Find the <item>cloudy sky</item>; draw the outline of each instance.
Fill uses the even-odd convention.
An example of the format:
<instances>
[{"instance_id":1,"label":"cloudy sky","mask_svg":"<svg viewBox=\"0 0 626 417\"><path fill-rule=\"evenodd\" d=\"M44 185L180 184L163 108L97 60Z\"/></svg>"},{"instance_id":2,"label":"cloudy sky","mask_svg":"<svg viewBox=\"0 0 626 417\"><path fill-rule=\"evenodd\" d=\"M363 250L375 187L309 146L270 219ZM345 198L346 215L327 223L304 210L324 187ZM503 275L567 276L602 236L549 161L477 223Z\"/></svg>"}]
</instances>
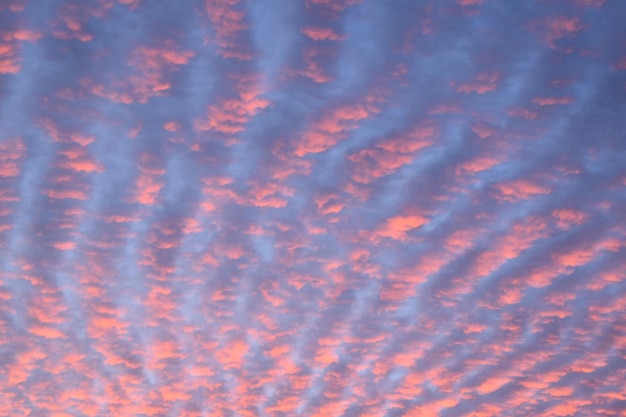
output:
<instances>
[{"instance_id":1,"label":"cloudy sky","mask_svg":"<svg viewBox=\"0 0 626 417\"><path fill-rule=\"evenodd\" d=\"M626 416L626 1L611 0L0 0L0 416L365 417Z\"/></svg>"}]
</instances>

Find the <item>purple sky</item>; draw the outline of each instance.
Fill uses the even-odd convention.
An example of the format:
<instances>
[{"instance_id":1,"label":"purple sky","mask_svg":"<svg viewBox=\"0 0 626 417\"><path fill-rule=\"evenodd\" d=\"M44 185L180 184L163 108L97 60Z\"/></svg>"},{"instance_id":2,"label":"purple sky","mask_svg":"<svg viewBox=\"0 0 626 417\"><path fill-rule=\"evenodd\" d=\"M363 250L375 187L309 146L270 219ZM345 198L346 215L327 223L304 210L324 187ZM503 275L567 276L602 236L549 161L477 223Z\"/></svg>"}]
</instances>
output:
<instances>
[{"instance_id":1,"label":"purple sky","mask_svg":"<svg viewBox=\"0 0 626 417\"><path fill-rule=\"evenodd\" d=\"M611 0L0 0L0 417L170 416L365 417L626 416L626 1Z\"/></svg>"}]
</instances>

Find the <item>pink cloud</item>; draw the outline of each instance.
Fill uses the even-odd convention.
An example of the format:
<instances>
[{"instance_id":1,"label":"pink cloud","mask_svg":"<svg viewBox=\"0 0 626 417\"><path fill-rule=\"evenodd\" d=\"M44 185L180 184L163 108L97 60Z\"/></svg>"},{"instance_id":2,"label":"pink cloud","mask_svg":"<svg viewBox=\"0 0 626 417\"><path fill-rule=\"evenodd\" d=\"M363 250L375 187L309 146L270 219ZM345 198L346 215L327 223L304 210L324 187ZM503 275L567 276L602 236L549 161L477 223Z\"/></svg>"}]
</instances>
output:
<instances>
[{"instance_id":1,"label":"pink cloud","mask_svg":"<svg viewBox=\"0 0 626 417\"><path fill-rule=\"evenodd\" d=\"M560 104L569 104L573 102L573 99L570 97L537 97L532 100L533 103L538 105L541 106L546 106Z\"/></svg>"},{"instance_id":2,"label":"pink cloud","mask_svg":"<svg viewBox=\"0 0 626 417\"><path fill-rule=\"evenodd\" d=\"M308 154L323 152L331 148L340 141L344 139L350 131L358 128L360 121L368 118L377 113L378 109L373 105L365 103L361 104L342 106L329 111L323 116L308 130L303 134L302 138L295 143L295 148L294 152L296 156L304 156Z\"/></svg>"},{"instance_id":3,"label":"pink cloud","mask_svg":"<svg viewBox=\"0 0 626 417\"><path fill-rule=\"evenodd\" d=\"M576 0L576 4L583 6L600 7L604 6L606 0Z\"/></svg>"},{"instance_id":4,"label":"pink cloud","mask_svg":"<svg viewBox=\"0 0 626 417\"><path fill-rule=\"evenodd\" d=\"M433 138L436 132L435 128L426 125L417 127L404 135L396 138L385 139L375 144L371 147L363 149L349 156L348 159L354 163L354 167L353 180L358 183L367 184L380 177L392 174L402 167L411 163L416 157L418 151L433 144Z\"/></svg>"},{"instance_id":5,"label":"pink cloud","mask_svg":"<svg viewBox=\"0 0 626 417\"><path fill-rule=\"evenodd\" d=\"M510 108L507 112L510 116L523 118L528 120L532 120L537 118L538 117L538 113L534 111L527 109L519 107L511 109Z\"/></svg>"},{"instance_id":6,"label":"pink cloud","mask_svg":"<svg viewBox=\"0 0 626 417\"><path fill-rule=\"evenodd\" d=\"M457 4L464 6L469 6L481 4L486 0L457 0Z\"/></svg>"},{"instance_id":7,"label":"pink cloud","mask_svg":"<svg viewBox=\"0 0 626 417\"><path fill-rule=\"evenodd\" d=\"M309 27L305 27L300 31L304 34L309 38L315 41L327 40L336 41L344 38L332 29L330 28Z\"/></svg>"},{"instance_id":8,"label":"pink cloud","mask_svg":"<svg viewBox=\"0 0 626 417\"><path fill-rule=\"evenodd\" d=\"M485 276L499 268L505 261L516 258L525 250L531 247L535 241L549 236L545 220L537 218L529 218L512 225L511 231L498 239L490 250L485 251L478 256L474 268L474 273L480 276Z\"/></svg>"},{"instance_id":9,"label":"pink cloud","mask_svg":"<svg viewBox=\"0 0 626 417\"><path fill-rule=\"evenodd\" d=\"M567 230L574 226L579 225L585 222L590 216L586 213L578 210L566 209L557 209L552 212L552 216L557 220L558 227L562 229Z\"/></svg>"},{"instance_id":10,"label":"pink cloud","mask_svg":"<svg viewBox=\"0 0 626 417\"><path fill-rule=\"evenodd\" d=\"M497 88L500 77L500 74L496 72L486 72L475 75L474 81L458 83L453 81L452 86L457 92L467 94L474 92L478 94L484 94L493 91Z\"/></svg>"},{"instance_id":11,"label":"pink cloud","mask_svg":"<svg viewBox=\"0 0 626 417\"><path fill-rule=\"evenodd\" d=\"M18 177L21 171L21 166L27 150L24 141L20 138L12 138L0 143L0 177Z\"/></svg>"},{"instance_id":12,"label":"pink cloud","mask_svg":"<svg viewBox=\"0 0 626 417\"><path fill-rule=\"evenodd\" d=\"M178 71L180 66L186 65L195 53L191 51L181 50L179 46L168 40L155 47L142 46L135 48L130 58L127 77L116 77L111 81L102 82L87 78L80 79L81 86L93 94L120 103L129 104L134 102L147 103L152 96L165 96L172 86L170 75Z\"/></svg>"},{"instance_id":13,"label":"pink cloud","mask_svg":"<svg viewBox=\"0 0 626 417\"><path fill-rule=\"evenodd\" d=\"M508 182L496 184L495 183L494 188L497 192L495 198L501 201L514 202L521 200L526 200L538 195L544 195L549 194L552 192L551 188L537 183L522 179Z\"/></svg>"},{"instance_id":14,"label":"pink cloud","mask_svg":"<svg viewBox=\"0 0 626 417\"><path fill-rule=\"evenodd\" d=\"M428 223L427 219L421 215L415 214L409 214L407 215L398 215L387 219L372 233L372 237L377 238L383 238L385 237L401 241L407 240L410 237L406 234Z\"/></svg>"},{"instance_id":15,"label":"pink cloud","mask_svg":"<svg viewBox=\"0 0 626 417\"><path fill-rule=\"evenodd\" d=\"M312 0L269 11L242 0L203 0L198 7L133 0L59 1L45 10L34 4L7 0L1 3L3 27L0 31L0 96L3 116L0 143L0 303L0 340L5 368L0 389L0 415L177 415L184 416L383 415L493 417L504 414L567 416L575 414L618 416L625 397L618 353L626 350L626 329L619 319L626 306L623 290L626 237L619 197L626 180L620 167L619 111L596 101L624 67L618 37L603 0L573 0L566 16L555 15L563 6L547 0L539 8L477 0L392 7L384 2ZM465 72L453 51L460 48L478 64L478 72ZM574 102L583 118L565 112ZM487 60L496 71L479 69Z\"/></svg>"},{"instance_id":16,"label":"pink cloud","mask_svg":"<svg viewBox=\"0 0 626 417\"><path fill-rule=\"evenodd\" d=\"M486 171L498 165L504 161L498 158L487 156L480 156L475 159L465 162L457 166L455 171L457 176L465 175L470 174L470 175Z\"/></svg>"},{"instance_id":17,"label":"pink cloud","mask_svg":"<svg viewBox=\"0 0 626 417\"><path fill-rule=\"evenodd\" d=\"M22 42L34 42L41 38L42 35L37 31L26 29L20 29L10 32L0 32L1 37L0 38L0 74L17 74L21 69L21 48Z\"/></svg>"},{"instance_id":18,"label":"pink cloud","mask_svg":"<svg viewBox=\"0 0 626 417\"><path fill-rule=\"evenodd\" d=\"M582 23L580 17L557 16L556 17L541 19L530 22L526 26L529 30L537 35L541 41L548 45L552 49L556 49L557 45L556 42L562 39L575 37L583 30L588 27Z\"/></svg>"},{"instance_id":19,"label":"pink cloud","mask_svg":"<svg viewBox=\"0 0 626 417\"><path fill-rule=\"evenodd\" d=\"M245 40L241 38L249 26L246 17L246 13L239 0L230 0L226 2L218 0L206 0L205 9L215 31L215 35L214 42L218 45L221 55L226 58L234 58L240 60L248 60L252 58L246 47Z\"/></svg>"},{"instance_id":20,"label":"pink cloud","mask_svg":"<svg viewBox=\"0 0 626 417\"><path fill-rule=\"evenodd\" d=\"M331 10L336 12L340 12L353 5L359 4L362 0L307 0L307 4L325 7Z\"/></svg>"},{"instance_id":21,"label":"pink cloud","mask_svg":"<svg viewBox=\"0 0 626 417\"><path fill-rule=\"evenodd\" d=\"M251 121L256 115L271 105L271 103L268 99L263 97L263 90L260 85L260 80L258 75L254 73L237 72L228 75L234 82L233 88L236 90L238 97L234 98L220 98L217 103L208 107L206 118L196 120L194 126L197 131L212 131L223 134L227 145L232 145L237 141L236 137L238 133L243 132L246 128L247 123Z\"/></svg>"}]
</instances>

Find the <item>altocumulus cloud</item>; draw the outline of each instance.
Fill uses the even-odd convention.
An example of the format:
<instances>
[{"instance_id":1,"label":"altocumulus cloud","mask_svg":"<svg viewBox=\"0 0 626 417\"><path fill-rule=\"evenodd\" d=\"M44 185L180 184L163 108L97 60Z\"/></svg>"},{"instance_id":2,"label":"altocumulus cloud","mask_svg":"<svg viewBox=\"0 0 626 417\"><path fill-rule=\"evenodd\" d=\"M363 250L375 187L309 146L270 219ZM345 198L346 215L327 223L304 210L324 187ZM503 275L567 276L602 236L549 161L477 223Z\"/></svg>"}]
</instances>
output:
<instances>
[{"instance_id":1,"label":"altocumulus cloud","mask_svg":"<svg viewBox=\"0 0 626 417\"><path fill-rule=\"evenodd\" d=\"M177 3L140 0L0 1L0 416L366 416L370 417L423 416L623 416L626 409L626 132L623 116L626 112L626 4L614 0L566 0L506 2L491 0L260 0L193 0Z\"/></svg>"}]
</instances>

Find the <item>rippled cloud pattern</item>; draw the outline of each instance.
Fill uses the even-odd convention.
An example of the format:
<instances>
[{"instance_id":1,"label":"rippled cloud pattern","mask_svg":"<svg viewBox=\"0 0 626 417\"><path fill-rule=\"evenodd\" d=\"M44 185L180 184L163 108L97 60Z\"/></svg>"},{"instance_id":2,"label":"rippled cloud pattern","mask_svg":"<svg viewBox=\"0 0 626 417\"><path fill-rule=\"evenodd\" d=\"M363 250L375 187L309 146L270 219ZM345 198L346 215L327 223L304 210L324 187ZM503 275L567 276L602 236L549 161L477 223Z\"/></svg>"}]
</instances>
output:
<instances>
[{"instance_id":1,"label":"rippled cloud pattern","mask_svg":"<svg viewBox=\"0 0 626 417\"><path fill-rule=\"evenodd\" d=\"M362 417L626 416L626 2L619 0L180 0L0 0L0 416Z\"/></svg>"}]
</instances>

